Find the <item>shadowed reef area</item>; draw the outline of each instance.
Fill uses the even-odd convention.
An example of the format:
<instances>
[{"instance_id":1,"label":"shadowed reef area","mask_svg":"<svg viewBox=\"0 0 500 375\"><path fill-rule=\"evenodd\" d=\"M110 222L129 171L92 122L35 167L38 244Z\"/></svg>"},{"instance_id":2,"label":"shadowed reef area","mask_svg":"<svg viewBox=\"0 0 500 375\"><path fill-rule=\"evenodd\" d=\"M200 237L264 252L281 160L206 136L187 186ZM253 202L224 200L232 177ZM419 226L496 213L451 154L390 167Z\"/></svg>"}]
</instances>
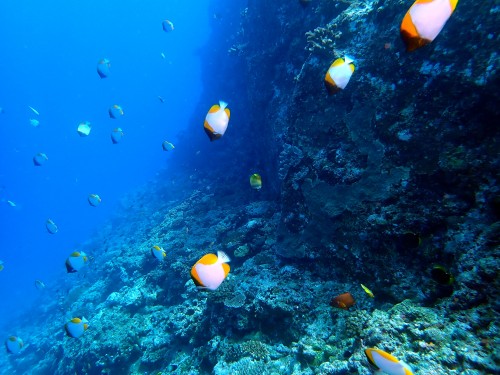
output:
<instances>
[{"instance_id":1,"label":"shadowed reef area","mask_svg":"<svg viewBox=\"0 0 500 375\"><path fill-rule=\"evenodd\" d=\"M44 291L37 306L11 325L26 342L20 355L0 357L2 373L15 374L271 374L369 375L370 371L363 349L376 346L407 362L415 374L500 374L499 339L499 291L500 193L498 189L500 101L498 7L495 2L461 3L434 43L408 54L399 36L399 25L410 4L399 1L351 1L313 0L305 7L297 1L273 0L230 1L212 20L210 43L199 54L205 60L204 93L190 125L175 146L175 163L141 189L125 197L113 221L80 248L92 257L88 268ZM188 275L193 264L204 254L222 250L232 258L230 274L217 291L198 291ZM221 98L228 101L231 112L230 128L222 139L210 144L201 127L207 108ZM347 54L355 58L356 69L346 89L329 97L322 81L332 61ZM66 338L63 327L70 316L86 316L90 327L80 339ZM350 291L357 303L347 310L329 306L331 298ZM450 283L440 282L431 272L438 265L454 277ZM252 172L262 174L262 190L252 190L247 181ZM168 252L162 263L151 256L150 247L159 244ZM372 289L375 299L362 290L361 282Z\"/></svg>"}]
</instances>

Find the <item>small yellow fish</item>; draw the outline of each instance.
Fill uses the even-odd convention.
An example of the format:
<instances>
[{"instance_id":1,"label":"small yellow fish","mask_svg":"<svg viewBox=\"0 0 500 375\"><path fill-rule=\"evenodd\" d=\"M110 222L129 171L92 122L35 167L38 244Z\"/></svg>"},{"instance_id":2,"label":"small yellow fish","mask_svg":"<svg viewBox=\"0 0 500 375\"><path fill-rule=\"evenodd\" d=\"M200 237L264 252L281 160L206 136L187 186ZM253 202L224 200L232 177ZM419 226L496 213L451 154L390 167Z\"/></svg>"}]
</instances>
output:
<instances>
[{"instance_id":1,"label":"small yellow fish","mask_svg":"<svg viewBox=\"0 0 500 375\"><path fill-rule=\"evenodd\" d=\"M364 285L362 284L360 284L364 291L367 293L369 297L374 298L374 296L373 292Z\"/></svg>"}]
</instances>

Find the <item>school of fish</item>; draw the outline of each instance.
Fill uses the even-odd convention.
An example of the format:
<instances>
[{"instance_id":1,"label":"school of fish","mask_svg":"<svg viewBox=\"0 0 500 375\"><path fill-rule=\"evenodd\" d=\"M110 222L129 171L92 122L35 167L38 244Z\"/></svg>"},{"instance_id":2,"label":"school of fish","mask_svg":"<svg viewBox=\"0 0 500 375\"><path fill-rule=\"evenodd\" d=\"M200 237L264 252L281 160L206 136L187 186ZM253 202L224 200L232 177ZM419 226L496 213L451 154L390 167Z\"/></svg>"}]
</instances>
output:
<instances>
[{"instance_id":1,"label":"school of fish","mask_svg":"<svg viewBox=\"0 0 500 375\"><path fill-rule=\"evenodd\" d=\"M456 8L458 0L416 0L404 16L400 28L400 34L408 52L414 51L434 41ZM204 255L192 266L190 274L192 280L199 290L215 291L230 274L230 256L219 250L216 254L209 253ZM328 96L345 90L355 71L355 58L348 56L336 58L326 72L324 82ZM408 365L385 351L375 348L366 348L365 354L369 364L376 372L391 375L413 375L412 371ZM205 117L203 129L211 142L221 139L227 131L231 115L227 102L220 100L217 104L211 106ZM87 266L90 258L83 252L74 251L67 257L65 264L68 273L75 273ZM84 318L75 317L65 324L64 328L68 337L80 338L89 327L89 322ZM346 311L355 304L354 298L348 291L333 298L330 305ZM11 354L19 353L24 345L22 338L11 336L5 340L6 351ZM96 69L100 79L108 78L111 73L111 61L104 58L99 60ZM154 244L151 248L151 256L162 262L167 256L167 252L160 246ZM77 125L77 133L82 137L89 136L92 128L90 122L84 121ZM257 172L249 177L250 188L259 191L262 187L262 178ZM117 119L125 114L120 105L113 104L108 111L110 118ZM119 126L111 131L111 140L113 144L119 143L125 134ZM43 166L49 159L45 153L39 152L33 158L34 166ZM102 200L98 194L90 193L87 198L89 204L94 207L100 206ZM49 234L56 234L59 229L52 219L47 219L45 225ZM169 20L163 20L162 29L167 33L174 31L174 24ZM172 143L164 140L162 147L165 152L176 149ZM374 298L373 292L361 283L361 287L370 298ZM45 283L36 279L35 286L41 290L45 288ZM29 120L32 126L37 127L40 123L36 117ZM38 110L31 106L27 106L35 116L40 116ZM300 0L300 5L307 6L311 0ZM7 203L12 207L16 207L16 203L8 199ZM4 270L4 264L0 259L0 271ZM164 102L163 97L158 97L159 101ZM166 58L162 51L161 58Z\"/></svg>"}]
</instances>

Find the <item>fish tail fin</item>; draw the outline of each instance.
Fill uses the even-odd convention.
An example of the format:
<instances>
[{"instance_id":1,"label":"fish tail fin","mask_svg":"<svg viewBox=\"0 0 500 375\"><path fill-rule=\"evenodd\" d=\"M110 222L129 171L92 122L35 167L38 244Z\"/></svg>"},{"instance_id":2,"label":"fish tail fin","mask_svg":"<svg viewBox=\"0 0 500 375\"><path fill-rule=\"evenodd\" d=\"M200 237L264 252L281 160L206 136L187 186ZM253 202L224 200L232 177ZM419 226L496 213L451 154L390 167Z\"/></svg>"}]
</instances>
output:
<instances>
[{"instance_id":1,"label":"fish tail fin","mask_svg":"<svg viewBox=\"0 0 500 375\"><path fill-rule=\"evenodd\" d=\"M221 264L230 262L230 258L229 257L226 253L222 251L218 251L217 254L218 259L217 262Z\"/></svg>"},{"instance_id":2,"label":"fish tail fin","mask_svg":"<svg viewBox=\"0 0 500 375\"><path fill-rule=\"evenodd\" d=\"M349 64L354 62L354 59L350 57L347 55L345 55L344 60L346 64Z\"/></svg>"},{"instance_id":3,"label":"fish tail fin","mask_svg":"<svg viewBox=\"0 0 500 375\"><path fill-rule=\"evenodd\" d=\"M413 371L408 364L407 364L403 361L399 360L401 361L399 361L401 365L405 368L405 374L410 374L412 375L413 373Z\"/></svg>"},{"instance_id":4,"label":"fish tail fin","mask_svg":"<svg viewBox=\"0 0 500 375\"><path fill-rule=\"evenodd\" d=\"M219 105L222 110L223 110L227 107L228 103L222 100L219 100Z\"/></svg>"}]
</instances>

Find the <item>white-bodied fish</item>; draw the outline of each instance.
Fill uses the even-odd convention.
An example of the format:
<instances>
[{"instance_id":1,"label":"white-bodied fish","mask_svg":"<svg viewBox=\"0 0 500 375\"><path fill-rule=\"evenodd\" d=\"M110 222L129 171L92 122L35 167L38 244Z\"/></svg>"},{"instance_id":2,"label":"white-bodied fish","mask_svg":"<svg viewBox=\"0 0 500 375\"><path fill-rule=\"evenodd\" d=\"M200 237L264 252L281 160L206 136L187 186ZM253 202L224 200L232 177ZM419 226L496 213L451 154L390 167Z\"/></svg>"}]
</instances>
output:
<instances>
[{"instance_id":1,"label":"white-bodied fish","mask_svg":"<svg viewBox=\"0 0 500 375\"><path fill-rule=\"evenodd\" d=\"M23 345L24 345L22 340L18 337L14 336L10 336L5 342L6 349L8 353L13 354L17 354L22 349Z\"/></svg>"},{"instance_id":2,"label":"white-bodied fish","mask_svg":"<svg viewBox=\"0 0 500 375\"><path fill-rule=\"evenodd\" d=\"M44 153L37 153L33 158L33 162L35 166L41 166L45 164L48 159L47 155Z\"/></svg>"},{"instance_id":3,"label":"white-bodied fish","mask_svg":"<svg viewBox=\"0 0 500 375\"><path fill-rule=\"evenodd\" d=\"M88 259L87 255L83 252L79 252L75 251L67 258L65 265L68 273L74 273L78 271L84 267L88 260Z\"/></svg>"},{"instance_id":4,"label":"white-bodied fish","mask_svg":"<svg viewBox=\"0 0 500 375\"><path fill-rule=\"evenodd\" d=\"M54 234L58 232L58 227L54 222L53 220L49 219L47 219L46 224L46 229L47 229L49 233Z\"/></svg>"},{"instance_id":5,"label":"white-bodied fish","mask_svg":"<svg viewBox=\"0 0 500 375\"><path fill-rule=\"evenodd\" d=\"M120 106L116 104L112 106L111 106L108 111L110 118L115 119L116 119L124 115L124 112L121 106Z\"/></svg>"},{"instance_id":6,"label":"white-bodied fish","mask_svg":"<svg viewBox=\"0 0 500 375\"><path fill-rule=\"evenodd\" d=\"M230 270L230 266L226 263L230 262L230 258L223 251L218 251L217 255L213 254L207 254L195 263L191 270L191 277L197 287L203 289L216 290L227 276Z\"/></svg>"},{"instance_id":7,"label":"white-bodied fish","mask_svg":"<svg viewBox=\"0 0 500 375\"><path fill-rule=\"evenodd\" d=\"M212 106L206 116L204 123L204 129L210 140L211 141L217 140L223 136L227 128L230 117L230 111L227 107L227 103L221 100L220 100L218 106L217 104Z\"/></svg>"},{"instance_id":8,"label":"white-bodied fish","mask_svg":"<svg viewBox=\"0 0 500 375\"><path fill-rule=\"evenodd\" d=\"M30 119L29 122L30 120L30 125L32 125L34 127L38 127L40 123L37 119Z\"/></svg>"},{"instance_id":9,"label":"white-bodied fish","mask_svg":"<svg viewBox=\"0 0 500 375\"><path fill-rule=\"evenodd\" d=\"M7 200L7 205L8 203L10 207L15 207L17 206L16 203L10 200Z\"/></svg>"},{"instance_id":10,"label":"white-bodied fish","mask_svg":"<svg viewBox=\"0 0 500 375\"><path fill-rule=\"evenodd\" d=\"M39 112L34 108L30 106L27 106L37 115L39 115Z\"/></svg>"},{"instance_id":11,"label":"white-bodied fish","mask_svg":"<svg viewBox=\"0 0 500 375\"><path fill-rule=\"evenodd\" d=\"M111 139L113 144L116 144L120 142L123 137L124 134L122 129L120 128L116 128L112 131L111 135Z\"/></svg>"},{"instance_id":12,"label":"white-bodied fish","mask_svg":"<svg viewBox=\"0 0 500 375\"><path fill-rule=\"evenodd\" d=\"M406 50L410 52L415 50L432 42L441 31L457 6L458 0L416 0L404 16L400 29L401 36L406 46Z\"/></svg>"},{"instance_id":13,"label":"white-bodied fish","mask_svg":"<svg viewBox=\"0 0 500 375\"><path fill-rule=\"evenodd\" d=\"M162 27L165 32L170 32L174 30L174 24L170 21L168 20L164 20L162 23Z\"/></svg>"},{"instance_id":14,"label":"white-bodied fish","mask_svg":"<svg viewBox=\"0 0 500 375\"><path fill-rule=\"evenodd\" d=\"M411 368L407 364L388 353L382 350L374 348L369 348L365 350L365 354L367 358L369 363L376 369L376 374L401 375L413 375Z\"/></svg>"},{"instance_id":15,"label":"white-bodied fish","mask_svg":"<svg viewBox=\"0 0 500 375\"><path fill-rule=\"evenodd\" d=\"M167 141L164 141L162 145L163 150L166 151L170 151L174 149L176 147L173 144Z\"/></svg>"},{"instance_id":16,"label":"white-bodied fish","mask_svg":"<svg viewBox=\"0 0 500 375\"><path fill-rule=\"evenodd\" d=\"M72 337L73 338L78 338L82 336L84 332L88 329L88 322L84 317L80 318L76 317L72 319L65 325L65 330L68 336Z\"/></svg>"},{"instance_id":17,"label":"white-bodied fish","mask_svg":"<svg viewBox=\"0 0 500 375\"><path fill-rule=\"evenodd\" d=\"M84 121L86 122L82 122L78 125L77 130L78 134L83 137L86 136L88 136L91 130L91 126L90 122Z\"/></svg>"},{"instance_id":18,"label":"white-bodied fish","mask_svg":"<svg viewBox=\"0 0 500 375\"><path fill-rule=\"evenodd\" d=\"M351 58L345 55L344 59L340 58L336 59L330 66L325 76L324 80L325 86L327 90L329 95L331 95L339 91L344 89L347 85L355 69L353 62L355 61Z\"/></svg>"},{"instance_id":19,"label":"white-bodied fish","mask_svg":"<svg viewBox=\"0 0 500 375\"><path fill-rule=\"evenodd\" d=\"M99 195L95 194L89 194L88 199L89 204L94 207L98 206L101 202L102 200Z\"/></svg>"},{"instance_id":20,"label":"white-bodied fish","mask_svg":"<svg viewBox=\"0 0 500 375\"><path fill-rule=\"evenodd\" d=\"M166 256L166 253L163 248L160 247L156 245L155 245L151 248L151 252L154 257L161 261L163 261Z\"/></svg>"},{"instance_id":21,"label":"white-bodied fish","mask_svg":"<svg viewBox=\"0 0 500 375\"><path fill-rule=\"evenodd\" d=\"M97 65L97 71L100 78L105 78L109 75L110 71L110 67L111 65L109 60L105 58L100 60L99 61Z\"/></svg>"}]
</instances>

